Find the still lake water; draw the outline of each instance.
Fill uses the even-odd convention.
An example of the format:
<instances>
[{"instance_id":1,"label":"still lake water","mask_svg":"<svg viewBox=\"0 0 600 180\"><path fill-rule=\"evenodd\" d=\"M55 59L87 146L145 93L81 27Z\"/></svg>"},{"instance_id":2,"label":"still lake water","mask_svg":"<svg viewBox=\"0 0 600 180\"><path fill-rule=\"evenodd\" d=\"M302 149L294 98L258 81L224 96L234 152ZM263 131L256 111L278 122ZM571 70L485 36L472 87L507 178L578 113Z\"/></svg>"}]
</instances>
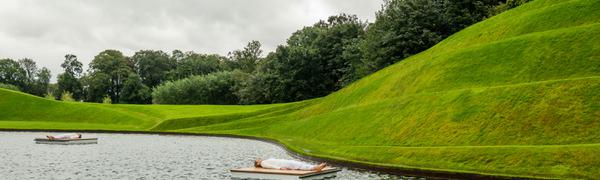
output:
<instances>
[{"instance_id":1,"label":"still lake water","mask_svg":"<svg viewBox=\"0 0 600 180\"><path fill-rule=\"evenodd\" d=\"M269 143L253 140L230 138L195 136L124 134L84 133L83 137L95 137L99 138L98 144L84 145L57 145L35 144L34 138L58 133L36 132L0 132L0 179L230 179L229 169L241 167L249 167L253 165L252 160L258 157L270 158L296 159L289 155L280 147ZM352 170L342 167L338 167L343 169L338 175L337 179L407 179L403 177L373 172Z\"/></svg>"}]
</instances>

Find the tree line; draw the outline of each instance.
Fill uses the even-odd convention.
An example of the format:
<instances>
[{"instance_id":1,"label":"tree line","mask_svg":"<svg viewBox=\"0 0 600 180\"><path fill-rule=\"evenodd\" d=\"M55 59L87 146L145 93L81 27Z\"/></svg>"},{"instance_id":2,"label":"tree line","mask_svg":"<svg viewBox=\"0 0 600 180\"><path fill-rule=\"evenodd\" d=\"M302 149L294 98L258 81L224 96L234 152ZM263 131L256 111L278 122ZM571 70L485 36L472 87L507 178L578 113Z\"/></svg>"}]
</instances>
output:
<instances>
[{"instance_id":1,"label":"tree line","mask_svg":"<svg viewBox=\"0 0 600 180\"><path fill-rule=\"evenodd\" d=\"M105 50L96 55L90 64L87 72L83 72L83 65L75 55L67 54L61 66L65 72L58 75L56 84L50 84L50 71L46 68L37 69L35 62L29 58L16 61L9 59L0 59L0 87L16 89L35 95L65 100L74 100L90 102L101 102L143 104L155 103L162 104L254 104L288 102L321 97L342 88L358 79L427 49L459 30L493 15L525 3L530 0L384 0L382 7L376 14L376 22L370 23L360 20L354 15L342 14L333 16L294 32L283 45L279 45L276 50L263 56L260 41L250 41L245 48L230 52L225 56L214 54L205 54L175 50L170 53L152 50L142 50L129 57L117 50Z\"/></svg>"},{"instance_id":2,"label":"tree line","mask_svg":"<svg viewBox=\"0 0 600 180\"><path fill-rule=\"evenodd\" d=\"M44 67L40 69L37 68L36 62L31 59L24 58L17 61L10 59L0 59L0 88L4 88L8 89L21 91L35 95L42 96L46 94L50 83L51 75L51 71Z\"/></svg>"}]
</instances>

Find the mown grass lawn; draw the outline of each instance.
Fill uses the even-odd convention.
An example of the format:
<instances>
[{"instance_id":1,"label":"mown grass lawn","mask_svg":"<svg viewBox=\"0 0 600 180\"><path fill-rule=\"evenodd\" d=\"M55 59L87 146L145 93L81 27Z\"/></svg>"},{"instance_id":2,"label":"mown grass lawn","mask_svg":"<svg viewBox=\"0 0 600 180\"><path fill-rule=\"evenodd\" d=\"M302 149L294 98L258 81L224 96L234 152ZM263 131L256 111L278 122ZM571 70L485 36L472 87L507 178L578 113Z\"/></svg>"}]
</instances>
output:
<instances>
[{"instance_id":1,"label":"mown grass lawn","mask_svg":"<svg viewBox=\"0 0 600 180\"><path fill-rule=\"evenodd\" d=\"M275 139L300 154L390 167L531 177L595 179L600 172L600 0L536 0L474 25L452 36L430 49L384 69L324 98L284 104L241 106L225 106L203 105L193 106L157 105L111 105L51 101L12 91L0 90L0 129L40 129L157 131L200 133L231 134Z\"/></svg>"}]
</instances>

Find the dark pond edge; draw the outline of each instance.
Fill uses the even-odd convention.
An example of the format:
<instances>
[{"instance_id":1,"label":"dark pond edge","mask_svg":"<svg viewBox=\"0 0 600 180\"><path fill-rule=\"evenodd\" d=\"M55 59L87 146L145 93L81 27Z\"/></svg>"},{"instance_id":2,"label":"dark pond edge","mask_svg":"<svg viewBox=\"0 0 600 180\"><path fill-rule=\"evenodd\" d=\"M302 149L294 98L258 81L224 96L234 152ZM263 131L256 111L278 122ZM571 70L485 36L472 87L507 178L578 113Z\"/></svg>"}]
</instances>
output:
<instances>
[{"instance_id":1,"label":"dark pond edge","mask_svg":"<svg viewBox=\"0 0 600 180\"><path fill-rule=\"evenodd\" d=\"M392 167L368 164L364 163L347 161L335 159L305 155L299 153L294 151L279 141L273 139L258 137L240 135L226 134L197 133L183 132L150 131L136 131L114 130L74 130L52 129L22 129L0 128L0 132L76 132L99 133L132 134L163 135L203 136L208 137L222 137L244 139L255 140L272 144L277 146L283 149L290 155L296 158L316 162L325 162L331 165L338 166L342 166L353 170L362 171L370 171L401 176L416 177L422 177L428 179L555 179L553 178L532 177L526 176L515 176L496 174L488 174L473 172L457 172L438 170L432 170L413 168L408 168Z\"/></svg>"}]
</instances>

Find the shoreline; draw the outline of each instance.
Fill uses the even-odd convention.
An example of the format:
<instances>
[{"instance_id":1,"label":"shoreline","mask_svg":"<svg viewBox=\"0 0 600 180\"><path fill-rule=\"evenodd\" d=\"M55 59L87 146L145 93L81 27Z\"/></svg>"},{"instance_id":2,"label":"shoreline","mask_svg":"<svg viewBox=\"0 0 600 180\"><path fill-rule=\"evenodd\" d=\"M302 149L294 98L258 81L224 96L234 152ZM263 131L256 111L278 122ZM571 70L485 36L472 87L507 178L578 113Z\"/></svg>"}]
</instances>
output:
<instances>
[{"instance_id":1,"label":"shoreline","mask_svg":"<svg viewBox=\"0 0 600 180\"><path fill-rule=\"evenodd\" d=\"M370 171L391 174L400 176L421 177L428 179L552 179L550 178L519 176L514 176L499 174L491 174L472 172L458 172L438 170L433 170L413 168L405 168L395 167L342 160L324 157L318 157L310 155L305 155L294 151L282 143L274 139L241 135L227 134L196 133L182 132L148 131L135 131L113 130L75 130L53 129L22 129L0 128L0 132L75 132L96 133L119 134L134 134L157 135L168 135L191 136L218 137L243 139L260 141L272 144L281 148L288 154L293 157L304 160L316 162L324 162L336 166L340 166L359 171Z\"/></svg>"}]
</instances>

